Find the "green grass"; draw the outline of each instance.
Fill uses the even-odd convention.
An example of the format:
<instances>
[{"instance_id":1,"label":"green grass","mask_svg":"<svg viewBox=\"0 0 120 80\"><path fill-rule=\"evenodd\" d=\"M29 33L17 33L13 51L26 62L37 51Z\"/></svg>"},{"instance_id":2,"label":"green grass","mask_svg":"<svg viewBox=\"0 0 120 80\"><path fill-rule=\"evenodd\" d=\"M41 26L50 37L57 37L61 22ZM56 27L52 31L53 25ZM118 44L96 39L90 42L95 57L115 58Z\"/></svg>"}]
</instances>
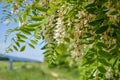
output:
<instances>
[{"instance_id":1,"label":"green grass","mask_svg":"<svg viewBox=\"0 0 120 80\"><path fill-rule=\"evenodd\" d=\"M11 70L8 70L8 68L9 62L7 61L0 61L0 80L78 80L78 72L77 70L73 70L64 68L60 68L56 67L57 68L49 68L46 63L41 63L25 62L13 62L13 70L9 71Z\"/></svg>"}]
</instances>

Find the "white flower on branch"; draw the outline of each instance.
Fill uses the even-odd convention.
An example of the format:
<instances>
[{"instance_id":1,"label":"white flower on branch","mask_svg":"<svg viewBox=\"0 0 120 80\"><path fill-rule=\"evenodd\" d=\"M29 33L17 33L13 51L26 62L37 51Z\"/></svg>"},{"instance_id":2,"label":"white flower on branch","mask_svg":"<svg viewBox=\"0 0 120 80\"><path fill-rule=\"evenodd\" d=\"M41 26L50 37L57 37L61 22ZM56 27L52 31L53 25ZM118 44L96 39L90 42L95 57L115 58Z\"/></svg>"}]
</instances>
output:
<instances>
[{"instance_id":1,"label":"white flower on branch","mask_svg":"<svg viewBox=\"0 0 120 80\"><path fill-rule=\"evenodd\" d=\"M56 24L59 26L56 27L58 27L63 24L61 18L59 18L58 17L57 22Z\"/></svg>"},{"instance_id":2,"label":"white flower on branch","mask_svg":"<svg viewBox=\"0 0 120 80\"><path fill-rule=\"evenodd\" d=\"M113 76L113 71L111 67L110 67L106 73L105 75L107 79L111 79Z\"/></svg>"},{"instance_id":3,"label":"white flower on branch","mask_svg":"<svg viewBox=\"0 0 120 80\"><path fill-rule=\"evenodd\" d=\"M57 41L58 44L63 43L62 39L65 37L65 30L63 26L63 23L61 18L58 18L57 21L56 25L57 24L55 27L54 34L53 38Z\"/></svg>"}]
</instances>

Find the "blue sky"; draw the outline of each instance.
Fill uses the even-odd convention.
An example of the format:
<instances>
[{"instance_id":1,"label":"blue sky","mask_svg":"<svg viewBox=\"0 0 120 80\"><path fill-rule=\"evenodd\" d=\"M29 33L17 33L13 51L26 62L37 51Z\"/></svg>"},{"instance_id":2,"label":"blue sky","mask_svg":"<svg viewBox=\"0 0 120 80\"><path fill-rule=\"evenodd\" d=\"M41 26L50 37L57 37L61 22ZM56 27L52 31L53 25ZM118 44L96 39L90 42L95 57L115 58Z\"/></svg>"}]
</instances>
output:
<instances>
[{"instance_id":1,"label":"blue sky","mask_svg":"<svg viewBox=\"0 0 120 80\"><path fill-rule=\"evenodd\" d=\"M7 41L7 43L4 42L5 38L5 34L8 29L11 29L17 26L19 24L14 22L13 22L9 20L7 20L2 23L0 23L0 53L4 53L5 49L10 43L10 41ZM13 52L14 54L22 57L31 57L32 59L33 56L37 56L37 55L41 57L37 57L35 58L40 58L42 61L44 58L44 57L42 53L45 51L39 49L44 45L44 44L40 45L38 45L37 44L36 49L33 49L29 47L26 48L26 49L23 53L22 55L20 52ZM5 4L0 3L0 20L3 15L4 17L4 14L2 14L2 6ZM12 23L8 26L6 26L6 22L7 24L8 22ZM41 39L41 41L42 41L42 40ZM12 55L13 55L13 54L12 53Z\"/></svg>"}]
</instances>

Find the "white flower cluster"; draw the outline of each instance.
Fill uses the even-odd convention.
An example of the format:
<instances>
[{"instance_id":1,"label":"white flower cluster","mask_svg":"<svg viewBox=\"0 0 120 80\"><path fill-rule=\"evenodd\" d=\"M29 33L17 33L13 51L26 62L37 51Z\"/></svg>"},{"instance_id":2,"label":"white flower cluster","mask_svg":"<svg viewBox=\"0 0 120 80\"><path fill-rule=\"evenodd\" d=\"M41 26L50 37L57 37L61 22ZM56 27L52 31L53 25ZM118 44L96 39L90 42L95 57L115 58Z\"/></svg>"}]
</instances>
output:
<instances>
[{"instance_id":1,"label":"white flower cluster","mask_svg":"<svg viewBox=\"0 0 120 80\"><path fill-rule=\"evenodd\" d=\"M83 57L81 53L80 55L80 51L77 49L75 49L71 51L71 55L73 59L74 57L76 61L80 61L82 58Z\"/></svg>"},{"instance_id":2,"label":"white flower cluster","mask_svg":"<svg viewBox=\"0 0 120 80\"><path fill-rule=\"evenodd\" d=\"M85 52L85 49L88 47L86 45L82 44L81 44L83 40L82 41L79 37L83 35L85 32L86 34L86 31L82 29L85 27L88 27L87 22L88 24L88 21L86 17L87 16L87 12L83 11L79 11L77 15L76 16L80 19L77 19L75 20L76 24L75 25L74 38L72 44L74 45L72 46L73 50L71 52L71 56L77 60L75 61L77 61L81 60Z\"/></svg>"},{"instance_id":3,"label":"white flower cluster","mask_svg":"<svg viewBox=\"0 0 120 80\"><path fill-rule=\"evenodd\" d=\"M105 75L107 79L111 79L113 76L113 71L111 67L109 67L109 68Z\"/></svg>"},{"instance_id":4,"label":"white flower cluster","mask_svg":"<svg viewBox=\"0 0 120 80\"><path fill-rule=\"evenodd\" d=\"M54 36L53 37L57 42L58 44L63 43L63 40L62 40L65 36L65 29L63 25L62 19L60 18L58 18L57 21L54 32Z\"/></svg>"},{"instance_id":5,"label":"white flower cluster","mask_svg":"<svg viewBox=\"0 0 120 80\"><path fill-rule=\"evenodd\" d=\"M82 45L79 43L81 42L79 38L79 37L81 34L80 29L79 31L79 27L76 27L76 28L74 32L74 38L71 45L73 46L70 46L74 49L71 51L71 55L73 59L74 57L76 61L78 61L82 59L82 55L81 51L83 50L80 49Z\"/></svg>"}]
</instances>

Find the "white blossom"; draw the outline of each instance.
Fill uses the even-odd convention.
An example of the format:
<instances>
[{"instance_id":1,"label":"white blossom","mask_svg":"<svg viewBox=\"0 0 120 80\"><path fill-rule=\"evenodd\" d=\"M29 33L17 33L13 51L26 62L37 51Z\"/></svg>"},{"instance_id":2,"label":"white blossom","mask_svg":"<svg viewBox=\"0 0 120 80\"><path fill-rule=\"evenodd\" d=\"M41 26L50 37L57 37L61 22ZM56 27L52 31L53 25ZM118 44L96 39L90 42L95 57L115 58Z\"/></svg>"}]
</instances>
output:
<instances>
[{"instance_id":1,"label":"white blossom","mask_svg":"<svg viewBox=\"0 0 120 80\"><path fill-rule=\"evenodd\" d=\"M65 31L62 20L61 18L58 18L57 21L56 25L57 24L55 27L54 34L53 38L57 41L58 44L63 43L62 38L66 37L65 36Z\"/></svg>"},{"instance_id":2,"label":"white blossom","mask_svg":"<svg viewBox=\"0 0 120 80\"><path fill-rule=\"evenodd\" d=\"M111 67L110 67L106 73L105 75L107 79L109 79L113 77L113 71Z\"/></svg>"}]
</instances>

